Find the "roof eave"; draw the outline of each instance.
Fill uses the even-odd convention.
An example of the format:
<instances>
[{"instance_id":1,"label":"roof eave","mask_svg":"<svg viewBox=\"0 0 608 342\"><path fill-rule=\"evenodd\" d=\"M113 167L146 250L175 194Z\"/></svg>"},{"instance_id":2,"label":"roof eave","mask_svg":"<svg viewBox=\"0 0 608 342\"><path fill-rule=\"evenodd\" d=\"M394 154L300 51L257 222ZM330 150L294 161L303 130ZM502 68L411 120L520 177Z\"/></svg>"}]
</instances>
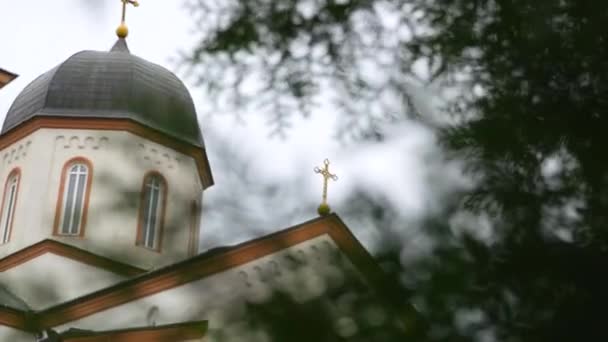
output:
<instances>
[{"instance_id":1,"label":"roof eave","mask_svg":"<svg viewBox=\"0 0 608 342\"><path fill-rule=\"evenodd\" d=\"M18 77L18 75L7 70L0 68L0 89L7 85L13 81Z\"/></svg>"}]
</instances>

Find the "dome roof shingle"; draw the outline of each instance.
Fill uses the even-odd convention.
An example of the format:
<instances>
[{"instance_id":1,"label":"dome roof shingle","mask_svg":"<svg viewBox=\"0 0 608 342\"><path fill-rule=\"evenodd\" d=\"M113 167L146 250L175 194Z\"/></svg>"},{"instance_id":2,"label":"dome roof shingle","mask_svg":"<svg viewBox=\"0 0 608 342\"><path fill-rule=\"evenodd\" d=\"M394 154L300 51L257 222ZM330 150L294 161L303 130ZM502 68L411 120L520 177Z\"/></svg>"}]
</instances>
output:
<instances>
[{"instance_id":1,"label":"dome roof shingle","mask_svg":"<svg viewBox=\"0 0 608 342\"><path fill-rule=\"evenodd\" d=\"M41 116L107 118L129 119L185 142L203 147L203 140L198 123L192 98L185 86L173 73L162 67L131 54L124 39L119 39L110 52L90 51L78 52L56 67L38 77L19 94L8 111L2 129L3 134L32 118Z\"/></svg>"}]
</instances>

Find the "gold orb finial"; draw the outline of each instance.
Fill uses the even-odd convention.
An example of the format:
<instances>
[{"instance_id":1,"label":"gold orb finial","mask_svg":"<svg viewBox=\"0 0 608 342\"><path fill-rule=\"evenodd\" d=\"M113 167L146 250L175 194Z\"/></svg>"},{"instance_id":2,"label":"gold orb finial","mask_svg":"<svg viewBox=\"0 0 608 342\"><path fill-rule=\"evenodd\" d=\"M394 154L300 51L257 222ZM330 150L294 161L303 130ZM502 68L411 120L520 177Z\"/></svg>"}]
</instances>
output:
<instances>
[{"instance_id":1,"label":"gold orb finial","mask_svg":"<svg viewBox=\"0 0 608 342\"><path fill-rule=\"evenodd\" d=\"M331 209L327 203L321 203L317 209L318 214L321 216L326 216L330 214L331 213Z\"/></svg>"},{"instance_id":2,"label":"gold orb finial","mask_svg":"<svg viewBox=\"0 0 608 342\"><path fill-rule=\"evenodd\" d=\"M128 32L129 32L128 28L125 23L121 23L116 30L116 33L119 38L125 38L128 36Z\"/></svg>"},{"instance_id":3,"label":"gold orb finial","mask_svg":"<svg viewBox=\"0 0 608 342\"><path fill-rule=\"evenodd\" d=\"M122 3L122 12L121 23L117 29L116 28L116 33L119 38L126 38L128 35L129 30L125 23L126 19L126 10L127 4L130 4L136 7L140 6L138 2L134 0L120 0Z\"/></svg>"}]
</instances>

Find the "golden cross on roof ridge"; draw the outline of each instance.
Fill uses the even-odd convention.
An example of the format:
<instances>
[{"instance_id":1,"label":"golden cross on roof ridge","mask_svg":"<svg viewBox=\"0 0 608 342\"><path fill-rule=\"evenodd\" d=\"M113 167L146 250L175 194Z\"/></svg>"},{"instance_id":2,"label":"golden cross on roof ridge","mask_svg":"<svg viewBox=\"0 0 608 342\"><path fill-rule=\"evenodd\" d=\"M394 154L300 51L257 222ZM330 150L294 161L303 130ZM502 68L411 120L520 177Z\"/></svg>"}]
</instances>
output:
<instances>
[{"instance_id":1,"label":"golden cross on roof ridge","mask_svg":"<svg viewBox=\"0 0 608 342\"><path fill-rule=\"evenodd\" d=\"M138 7L139 5L138 1L134 0L120 0L122 3L122 10L121 23L119 27L117 28L116 32L119 38L125 38L128 34L128 29L125 23L126 19L126 10L127 4L130 4L134 6L134 7Z\"/></svg>"},{"instance_id":2,"label":"golden cross on roof ridge","mask_svg":"<svg viewBox=\"0 0 608 342\"><path fill-rule=\"evenodd\" d=\"M322 202L318 210L320 215L325 215L329 214L330 209L327 203L327 198L328 180L330 179L335 181L339 180L338 179L337 175L330 173L329 168L330 163L328 159L324 159L324 168L315 167L314 172L322 175L324 179L323 180L323 187Z\"/></svg>"}]
</instances>

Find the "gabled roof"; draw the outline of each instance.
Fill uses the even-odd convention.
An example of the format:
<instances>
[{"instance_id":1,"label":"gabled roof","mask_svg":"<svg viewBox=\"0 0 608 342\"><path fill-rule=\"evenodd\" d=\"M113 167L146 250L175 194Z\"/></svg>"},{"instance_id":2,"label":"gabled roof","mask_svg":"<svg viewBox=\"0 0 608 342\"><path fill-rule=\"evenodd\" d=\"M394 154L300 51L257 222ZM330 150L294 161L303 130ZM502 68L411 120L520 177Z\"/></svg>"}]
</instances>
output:
<instances>
[{"instance_id":1,"label":"gabled roof","mask_svg":"<svg viewBox=\"0 0 608 342\"><path fill-rule=\"evenodd\" d=\"M0 323L22 329L41 329L65 324L96 313L194 281L231 269L298 244L326 234L330 236L339 248L365 278L369 285L381 295L387 295L389 287L386 283L386 277L373 258L353 235L337 215L331 215L317 218L295 226L234 246L212 250L175 264L144 274L109 287L43 310L31 313L15 310L3 310L0 306ZM409 308L408 312L416 312Z\"/></svg>"},{"instance_id":2,"label":"gabled roof","mask_svg":"<svg viewBox=\"0 0 608 342\"><path fill-rule=\"evenodd\" d=\"M107 258L73 246L62 243L54 240L47 239L42 241L0 259L0 272L3 272L31 260L44 254L49 253L64 257L96 267L121 275L130 277L139 275L145 273L146 271L137 267Z\"/></svg>"}]
</instances>

